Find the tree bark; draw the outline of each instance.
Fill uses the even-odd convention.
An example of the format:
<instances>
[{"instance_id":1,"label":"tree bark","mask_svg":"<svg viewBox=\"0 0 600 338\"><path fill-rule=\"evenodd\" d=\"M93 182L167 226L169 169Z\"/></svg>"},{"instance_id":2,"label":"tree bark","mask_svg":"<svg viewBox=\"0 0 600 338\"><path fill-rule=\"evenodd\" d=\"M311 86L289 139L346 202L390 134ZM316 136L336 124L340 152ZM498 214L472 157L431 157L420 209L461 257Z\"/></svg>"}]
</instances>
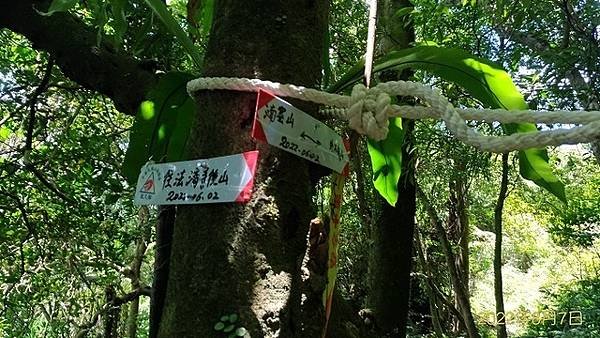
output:
<instances>
[{"instance_id":1,"label":"tree bark","mask_svg":"<svg viewBox=\"0 0 600 338\"><path fill-rule=\"evenodd\" d=\"M50 53L64 74L72 80L88 89L93 90L112 98L118 111L134 116L139 105L144 99L146 92L156 81L156 77L152 71L145 69L142 62L119 53L105 40L97 46L97 31L69 13L59 12L49 16L42 16L37 11L46 11L51 1L23 0L19 1L0 1L0 28L7 28L16 33L24 35L32 44L35 49L46 51Z\"/></svg>"},{"instance_id":2,"label":"tree bark","mask_svg":"<svg viewBox=\"0 0 600 338\"><path fill-rule=\"evenodd\" d=\"M110 285L105 288L105 300L108 307L103 319L104 327L104 331L103 338L117 338L119 325L120 313L121 304L116 304L116 300L117 298L114 286Z\"/></svg>"},{"instance_id":3,"label":"tree bark","mask_svg":"<svg viewBox=\"0 0 600 338\"><path fill-rule=\"evenodd\" d=\"M414 161L415 157L411 138L414 122L409 120L404 120L403 125L405 136L402 152L402 162L401 175L398 182L398 199L394 207L390 206L383 198L378 198L381 208L380 216L375 222L373 230L373 255L370 268L371 280L368 301L375 315L376 323L382 334L398 337L405 337L408 317L410 290L410 274L412 266L412 250L416 201L414 181ZM414 39L414 31L411 24L406 29L404 23L394 15L399 9L412 5L406 0L390 0L381 2L382 7L380 11L385 33L381 43L383 53L395 48L407 48ZM412 75L410 71L401 73L394 71L381 74L381 81L406 80Z\"/></svg>"},{"instance_id":4,"label":"tree bark","mask_svg":"<svg viewBox=\"0 0 600 338\"><path fill-rule=\"evenodd\" d=\"M418 260L425 274L426 281L425 282L425 287L428 298L431 316L432 318L432 324L435 334L439 337L443 337L444 335L439 315L441 307L438 301L437 302L438 297L435 292L435 288L433 278L433 274L430 270L429 262L426 259L424 247L421 240L421 235L419 231L415 231L415 243Z\"/></svg>"},{"instance_id":5,"label":"tree bark","mask_svg":"<svg viewBox=\"0 0 600 338\"><path fill-rule=\"evenodd\" d=\"M499 195L494 212L495 238L494 255L493 268L494 266L494 289L496 305L496 320L497 338L507 338L506 319L506 315L504 307L502 270L502 237L503 239L502 228L503 224L502 217L503 209L505 200L508 194L508 181L509 165L508 163L509 153L502 153L502 176Z\"/></svg>"},{"instance_id":6,"label":"tree bark","mask_svg":"<svg viewBox=\"0 0 600 338\"><path fill-rule=\"evenodd\" d=\"M455 264L460 281L464 288L466 297L470 297L469 284L469 227L468 216L467 193L467 185L463 176L466 175L464 165L457 159L454 166L454 176L450 178L449 187L449 203L447 224L451 239L454 245L458 248L458 252L455 257ZM460 318L455 318L455 327L463 329ZM460 309L462 305L458 299L459 295L455 292L455 300L456 306ZM460 312L465 312L462 308Z\"/></svg>"},{"instance_id":7,"label":"tree bark","mask_svg":"<svg viewBox=\"0 0 600 338\"><path fill-rule=\"evenodd\" d=\"M131 281L131 290L139 290L141 286L141 270L151 232L148 223L149 212L147 206L142 206L138 212L138 228L141 232L142 235L136 240L136 249L134 257L130 267L130 273L129 277ZM132 338L137 338L140 298L136 297L131 301L127 318L127 337Z\"/></svg>"},{"instance_id":8,"label":"tree bark","mask_svg":"<svg viewBox=\"0 0 600 338\"><path fill-rule=\"evenodd\" d=\"M170 263L171 247L176 211L175 206L160 206L158 209L158 215L156 225L155 258L152 294L150 306L149 333L149 338L157 338L167 290Z\"/></svg>"},{"instance_id":9,"label":"tree bark","mask_svg":"<svg viewBox=\"0 0 600 338\"><path fill-rule=\"evenodd\" d=\"M417 185L416 190L417 194L421 200L435 228L442 247L448 268L452 285L457 296L457 301L464 320L465 328L469 337L472 338L480 338L471 309L469 297L467 295L456 268L455 263L455 255L442 224L436 212L424 193Z\"/></svg>"},{"instance_id":10,"label":"tree bark","mask_svg":"<svg viewBox=\"0 0 600 338\"><path fill-rule=\"evenodd\" d=\"M187 158L205 158L233 154L258 148L260 152L252 199L247 204L222 204L178 207L174 232L167 295L158 337L215 337L214 326L222 315L237 313L240 317L237 324L246 328L253 337L320 337L325 319L322 298L325 278L314 278L302 265L306 247L309 222L314 215L312 203L313 187L307 161L251 139L250 130L254 114L256 95L224 91L194 93L199 108L187 150ZM323 0L255 1L230 0L217 2L205 62L204 76L255 77L316 88L321 75L322 38L327 26L328 2ZM306 112L314 111L310 105L294 103Z\"/></svg>"}]
</instances>

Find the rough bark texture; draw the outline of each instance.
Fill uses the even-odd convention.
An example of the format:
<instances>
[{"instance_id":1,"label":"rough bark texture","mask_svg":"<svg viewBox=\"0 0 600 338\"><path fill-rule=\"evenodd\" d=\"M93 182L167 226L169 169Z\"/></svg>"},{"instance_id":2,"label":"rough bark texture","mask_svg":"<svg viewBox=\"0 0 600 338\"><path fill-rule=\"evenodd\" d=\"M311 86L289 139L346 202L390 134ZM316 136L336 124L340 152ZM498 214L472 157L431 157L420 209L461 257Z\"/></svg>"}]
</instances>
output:
<instances>
[{"instance_id":1,"label":"rough bark texture","mask_svg":"<svg viewBox=\"0 0 600 338\"><path fill-rule=\"evenodd\" d=\"M138 214L139 218L139 226L143 235L137 239L135 255L130 267L130 273L128 277L131 281L131 290L139 290L141 286L141 270L149 239L150 239L150 229L148 226L148 207L142 206ZM129 312L127 318L127 337L137 337L138 325L139 309L140 301L139 297L135 297L129 305Z\"/></svg>"},{"instance_id":2,"label":"rough bark texture","mask_svg":"<svg viewBox=\"0 0 600 338\"><path fill-rule=\"evenodd\" d=\"M103 319L104 325L104 329L103 338L118 338L118 332L120 312L120 305L115 305L117 296L113 286L109 284L105 291L105 300L108 307Z\"/></svg>"},{"instance_id":3,"label":"rough bark texture","mask_svg":"<svg viewBox=\"0 0 600 338\"><path fill-rule=\"evenodd\" d=\"M507 334L504 305L502 271L502 224L502 214L505 200L507 196L509 167L508 162L509 154L505 152L502 156L502 176L499 194L494 213L495 237L495 241L494 260L493 264L494 268L494 289L496 305L496 320L497 338L506 338Z\"/></svg>"},{"instance_id":4,"label":"rough bark texture","mask_svg":"<svg viewBox=\"0 0 600 338\"><path fill-rule=\"evenodd\" d=\"M329 322L327 329L327 333L325 337L334 338L378 338L361 319L350 303L345 300L337 288L334 291L332 303L332 309Z\"/></svg>"},{"instance_id":5,"label":"rough bark texture","mask_svg":"<svg viewBox=\"0 0 600 338\"><path fill-rule=\"evenodd\" d=\"M458 275L465 291L465 296L470 298L469 283L469 233L467 191L467 186L464 176L466 175L464 165L458 161L454 166L454 174L449 183L449 192L447 228L449 233L449 237L454 245L459 249L455 257L455 264ZM463 321L459 318L455 318L454 326L457 331L466 329L461 324ZM455 304L460 310L461 304L458 293L455 293ZM460 312L465 312L462 308Z\"/></svg>"},{"instance_id":6,"label":"rough bark texture","mask_svg":"<svg viewBox=\"0 0 600 338\"><path fill-rule=\"evenodd\" d=\"M468 211L467 190L463 175L465 175L464 168L459 167L455 167L455 172L459 175L450 181L450 189L448 226L449 230L452 234L453 239L458 247L459 251L456 257L456 266L467 293L469 295L469 232Z\"/></svg>"},{"instance_id":7,"label":"rough bark texture","mask_svg":"<svg viewBox=\"0 0 600 338\"><path fill-rule=\"evenodd\" d=\"M233 154L258 148L260 153L252 200L245 204L224 204L197 206L181 206L178 210L173 242L167 296L158 337L211 337L216 335L213 327L222 315L236 313L240 315L239 324L247 329L253 337L320 337L323 326L324 314L321 297L325 282L322 278L315 281L301 265L306 249L308 225L313 215L311 198L312 188L308 161L263 144L257 144L249 137L257 95L223 91L195 93L199 109L188 147L189 158L203 158ZM328 2L323 0L255 1L228 0L216 2L216 10L205 62L204 76L255 77L313 87L318 83L321 73L322 38L327 24ZM294 103L306 112L315 111L305 104Z\"/></svg>"},{"instance_id":8,"label":"rough bark texture","mask_svg":"<svg viewBox=\"0 0 600 338\"><path fill-rule=\"evenodd\" d=\"M405 133L405 140L402 150L402 171L398 184L399 197L394 208L380 197L381 209L380 217L376 220L373 231L373 255L370 268L371 280L368 301L374 312L377 327L381 330L381 334L396 337L405 337L409 307L410 285L410 274L412 263L412 250L416 201L414 181L414 154L411 136L414 123L410 121L403 121ZM414 31L411 25L405 27L403 22L397 19L396 13L399 9L412 5L406 0L390 0L381 2L380 13L384 28L384 35L382 39L383 52L396 48L407 48L414 39ZM394 71L381 74L381 81L406 80L411 76L410 72L400 73Z\"/></svg>"},{"instance_id":9,"label":"rough bark texture","mask_svg":"<svg viewBox=\"0 0 600 338\"><path fill-rule=\"evenodd\" d=\"M133 115L136 111L146 92L156 81L155 75L150 71L144 68L141 62L117 52L106 41L97 46L97 32L72 15L65 13L55 13L50 16L41 16L34 10L45 11L51 1L20 0L22 1L0 1L0 28L7 28L12 31L23 35L32 42L34 48L49 52L55 59L62 72L72 80L87 88L98 92L112 98L118 110Z\"/></svg>"},{"instance_id":10,"label":"rough bark texture","mask_svg":"<svg viewBox=\"0 0 600 338\"><path fill-rule=\"evenodd\" d=\"M158 211L158 215L156 225L155 260L154 265L154 272L152 294L150 308L149 338L153 338L157 337L159 327L165 300L168 282L170 263L171 247L176 211L176 206L161 206Z\"/></svg>"}]
</instances>

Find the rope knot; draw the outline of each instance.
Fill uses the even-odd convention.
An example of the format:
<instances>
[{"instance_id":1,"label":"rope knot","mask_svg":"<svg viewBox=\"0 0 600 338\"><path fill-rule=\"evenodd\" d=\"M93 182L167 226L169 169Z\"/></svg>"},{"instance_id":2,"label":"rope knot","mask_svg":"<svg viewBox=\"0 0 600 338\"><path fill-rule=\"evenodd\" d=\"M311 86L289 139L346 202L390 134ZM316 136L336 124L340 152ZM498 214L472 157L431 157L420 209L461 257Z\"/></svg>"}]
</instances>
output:
<instances>
[{"instance_id":1,"label":"rope knot","mask_svg":"<svg viewBox=\"0 0 600 338\"><path fill-rule=\"evenodd\" d=\"M369 89L361 84L356 84L353 88L350 98L351 102L347 115L350 127L362 134L366 135L372 139L378 141L385 139L387 137L389 124L388 115L390 109L391 101L391 97L376 86Z\"/></svg>"}]
</instances>

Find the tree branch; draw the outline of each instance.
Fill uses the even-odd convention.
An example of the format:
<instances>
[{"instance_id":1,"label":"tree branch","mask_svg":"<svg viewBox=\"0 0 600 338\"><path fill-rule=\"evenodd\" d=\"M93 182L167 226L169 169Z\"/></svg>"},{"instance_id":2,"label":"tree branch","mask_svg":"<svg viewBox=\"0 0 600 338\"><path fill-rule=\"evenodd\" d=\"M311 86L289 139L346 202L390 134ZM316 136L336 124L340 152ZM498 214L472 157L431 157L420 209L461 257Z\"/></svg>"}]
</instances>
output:
<instances>
[{"instance_id":1,"label":"tree branch","mask_svg":"<svg viewBox=\"0 0 600 338\"><path fill-rule=\"evenodd\" d=\"M120 54L104 40L98 47L97 42L96 31L71 14L67 13L55 13L50 16L41 16L37 11L46 11L50 1L30 0L0 2L0 28L7 28L12 31L23 35L32 42L33 48L46 51L52 55L64 74L74 81L89 89L96 91L109 97L113 100L117 109L126 114L134 115L146 92L155 82L157 77L150 71L144 68L141 62L130 57Z\"/></svg>"},{"instance_id":2,"label":"tree branch","mask_svg":"<svg viewBox=\"0 0 600 338\"><path fill-rule=\"evenodd\" d=\"M47 89L49 82L52 70L54 66L54 60L51 56L48 60L43 77L38 87L37 86L29 101L29 105L30 111L28 125L27 129L25 151L29 151L32 150L33 136L35 124L36 114L36 107L39 96Z\"/></svg>"},{"instance_id":3,"label":"tree branch","mask_svg":"<svg viewBox=\"0 0 600 338\"><path fill-rule=\"evenodd\" d=\"M86 335L97 323L100 317L106 313L109 309L113 307L117 307L121 305L129 302L142 296L146 296L150 297L151 293L151 287L145 286L134 290L120 297L116 297L112 302L104 304L100 310L96 312L90 321L79 326L79 331L73 336L76 338L81 338L86 337Z\"/></svg>"},{"instance_id":4,"label":"tree branch","mask_svg":"<svg viewBox=\"0 0 600 338\"><path fill-rule=\"evenodd\" d=\"M30 163L26 163L25 168L31 172L44 186L52 192L58 197L64 201L72 205L76 205L76 201L70 197L60 190L54 182L52 182L45 177L42 172L41 172Z\"/></svg>"}]
</instances>

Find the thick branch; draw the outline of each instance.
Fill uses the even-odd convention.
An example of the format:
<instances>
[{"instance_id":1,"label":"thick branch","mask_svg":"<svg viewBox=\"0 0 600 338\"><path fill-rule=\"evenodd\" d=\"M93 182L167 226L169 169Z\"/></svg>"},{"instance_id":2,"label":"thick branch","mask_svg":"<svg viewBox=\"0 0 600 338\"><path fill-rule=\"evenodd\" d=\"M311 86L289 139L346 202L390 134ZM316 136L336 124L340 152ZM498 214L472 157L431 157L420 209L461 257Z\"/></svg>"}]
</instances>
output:
<instances>
[{"instance_id":1,"label":"thick branch","mask_svg":"<svg viewBox=\"0 0 600 338\"><path fill-rule=\"evenodd\" d=\"M142 67L141 62L116 52L106 41L97 46L97 35L95 29L87 25L73 15L66 13L55 13L50 16L42 16L36 10L44 11L48 5L48 1L23 0L21 1L0 1L0 28L7 28L12 31L23 35L32 42L34 48L49 52L55 59L57 64L66 76L84 87L98 92L112 98L118 110L128 114L134 114L139 104L144 98L145 93L156 80L156 75Z\"/></svg>"}]
</instances>

